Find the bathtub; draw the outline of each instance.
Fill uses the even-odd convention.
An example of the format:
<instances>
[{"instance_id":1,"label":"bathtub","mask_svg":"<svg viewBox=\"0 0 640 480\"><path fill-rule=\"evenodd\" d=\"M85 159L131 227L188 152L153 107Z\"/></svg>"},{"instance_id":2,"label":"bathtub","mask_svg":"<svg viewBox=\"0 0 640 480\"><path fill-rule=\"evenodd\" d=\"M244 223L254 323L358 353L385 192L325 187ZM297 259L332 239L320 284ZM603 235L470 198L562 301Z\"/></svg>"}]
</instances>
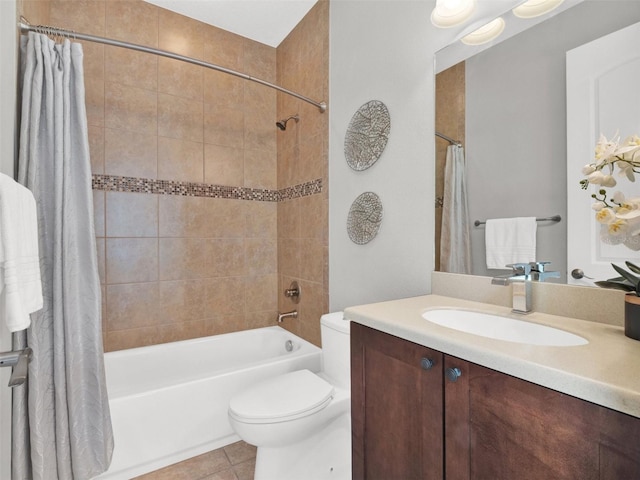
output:
<instances>
[{"instance_id":1,"label":"bathtub","mask_svg":"<svg viewBox=\"0 0 640 480\"><path fill-rule=\"evenodd\" d=\"M115 440L115 449L110 469L96 479L128 479L163 467L229 444L239 440L228 423L227 410L231 396L260 380L294 370L305 369L317 372L321 369L321 349L279 327L275 326L178 342L106 353L105 362L108 392Z\"/></svg>"}]
</instances>

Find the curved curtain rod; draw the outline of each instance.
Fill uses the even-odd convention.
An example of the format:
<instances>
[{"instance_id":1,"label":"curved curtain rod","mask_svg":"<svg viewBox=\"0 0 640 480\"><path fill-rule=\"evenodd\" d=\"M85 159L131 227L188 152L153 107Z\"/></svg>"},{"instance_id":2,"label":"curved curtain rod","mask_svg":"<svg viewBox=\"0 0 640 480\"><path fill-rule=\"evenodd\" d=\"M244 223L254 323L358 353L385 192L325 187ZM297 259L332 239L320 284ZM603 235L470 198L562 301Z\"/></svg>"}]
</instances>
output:
<instances>
[{"instance_id":1,"label":"curved curtain rod","mask_svg":"<svg viewBox=\"0 0 640 480\"><path fill-rule=\"evenodd\" d=\"M462 146L461 142L445 135L440 133L441 132L436 131L435 134L437 136L447 141L451 144L453 145Z\"/></svg>"},{"instance_id":2,"label":"curved curtain rod","mask_svg":"<svg viewBox=\"0 0 640 480\"><path fill-rule=\"evenodd\" d=\"M197 65L215 70L258 83L297 98L313 105L317 107L322 114L326 111L327 106L324 101L318 102L300 94L258 78L217 65L167 51L130 43L72 31L50 26L36 25L31 25L22 17L19 24L21 32L25 32L32 31L50 36L59 36L76 40L82 40L114 46L153 54Z\"/></svg>"}]
</instances>

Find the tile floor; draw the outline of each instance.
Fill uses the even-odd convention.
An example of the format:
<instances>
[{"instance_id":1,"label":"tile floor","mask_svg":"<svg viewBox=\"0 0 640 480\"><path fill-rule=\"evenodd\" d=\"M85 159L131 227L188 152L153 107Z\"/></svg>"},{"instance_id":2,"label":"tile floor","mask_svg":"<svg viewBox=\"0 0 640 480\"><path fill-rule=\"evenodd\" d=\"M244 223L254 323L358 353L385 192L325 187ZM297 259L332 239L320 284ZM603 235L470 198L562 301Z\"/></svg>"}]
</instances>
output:
<instances>
[{"instance_id":1,"label":"tile floor","mask_svg":"<svg viewBox=\"0 0 640 480\"><path fill-rule=\"evenodd\" d=\"M138 477L134 480L253 480L255 467L256 447L241 441L224 447Z\"/></svg>"}]
</instances>

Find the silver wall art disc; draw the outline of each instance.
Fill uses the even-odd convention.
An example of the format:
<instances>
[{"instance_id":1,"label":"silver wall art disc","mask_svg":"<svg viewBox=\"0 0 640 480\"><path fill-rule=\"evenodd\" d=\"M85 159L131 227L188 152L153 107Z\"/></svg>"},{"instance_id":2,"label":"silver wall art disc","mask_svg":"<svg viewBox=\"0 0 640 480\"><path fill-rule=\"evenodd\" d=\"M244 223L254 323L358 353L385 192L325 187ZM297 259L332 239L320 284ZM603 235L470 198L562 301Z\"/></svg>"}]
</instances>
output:
<instances>
[{"instance_id":1,"label":"silver wall art disc","mask_svg":"<svg viewBox=\"0 0 640 480\"><path fill-rule=\"evenodd\" d=\"M350 239L355 243L361 245L368 243L377 235L383 216L383 210L380 198L374 192L364 192L355 199L350 208L347 220L347 229Z\"/></svg>"},{"instance_id":2,"label":"silver wall art disc","mask_svg":"<svg viewBox=\"0 0 640 480\"><path fill-rule=\"evenodd\" d=\"M344 150L347 163L353 170L360 171L365 170L373 165L381 155L386 146L390 131L390 117L389 112L385 104L377 100L371 100L360 107L352 117L347 129L344 145Z\"/></svg>"}]
</instances>

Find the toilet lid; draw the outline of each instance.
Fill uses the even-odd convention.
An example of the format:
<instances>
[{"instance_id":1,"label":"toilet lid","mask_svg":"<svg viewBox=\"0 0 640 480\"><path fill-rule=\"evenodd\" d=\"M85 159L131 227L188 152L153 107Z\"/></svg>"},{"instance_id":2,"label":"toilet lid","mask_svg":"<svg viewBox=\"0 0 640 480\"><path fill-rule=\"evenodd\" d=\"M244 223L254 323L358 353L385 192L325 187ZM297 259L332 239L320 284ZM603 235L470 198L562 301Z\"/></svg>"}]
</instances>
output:
<instances>
[{"instance_id":1,"label":"toilet lid","mask_svg":"<svg viewBox=\"0 0 640 480\"><path fill-rule=\"evenodd\" d=\"M237 395L230 400L229 414L237 420L248 423L270 423L281 422L309 415L324 408L332 399L334 392L334 387L323 379L308 370L300 370L278 376L261 383Z\"/></svg>"}]
</instances>

